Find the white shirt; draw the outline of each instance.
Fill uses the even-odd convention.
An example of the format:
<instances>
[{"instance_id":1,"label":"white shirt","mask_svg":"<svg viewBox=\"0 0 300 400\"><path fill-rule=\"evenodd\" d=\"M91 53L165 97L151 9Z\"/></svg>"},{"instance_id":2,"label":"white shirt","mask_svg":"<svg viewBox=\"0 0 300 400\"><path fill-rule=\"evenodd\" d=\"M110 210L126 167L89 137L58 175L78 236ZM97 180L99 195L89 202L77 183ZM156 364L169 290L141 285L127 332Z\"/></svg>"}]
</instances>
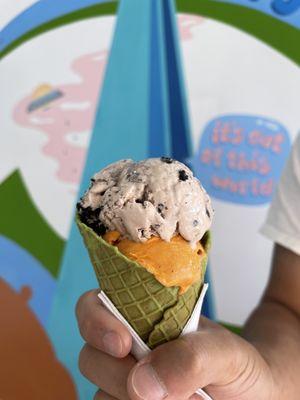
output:
<instances>
[{"instance_id":1,"label":"white shirt","mask_svg":"<svg viewBox=\"0 0 300 400\"><path fill-rule=\"evenodd\" d=\"M275 242L289 249L300 256L300 133L294 143L290 156L284 169L270 208L265 222L260 231L266 236Z\"/></svg>"}]
</instances>

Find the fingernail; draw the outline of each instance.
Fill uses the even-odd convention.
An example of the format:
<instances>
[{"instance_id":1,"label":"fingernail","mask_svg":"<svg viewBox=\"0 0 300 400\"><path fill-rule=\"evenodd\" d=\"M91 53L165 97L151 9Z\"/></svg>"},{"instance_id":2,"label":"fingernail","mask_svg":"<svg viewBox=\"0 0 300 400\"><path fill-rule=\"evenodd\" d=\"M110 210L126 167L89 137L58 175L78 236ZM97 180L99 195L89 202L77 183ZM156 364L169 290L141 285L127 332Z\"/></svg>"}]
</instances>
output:
<instances>
[{"instance_id":1,"label":"fingernail","mask_svg":"<svg viewBox=\"0 0 300 400\"><path fill-rule=\"evenodd\" d=\"M121 355L123 347L122 341L120 335L114 332L108 332L102 337L103 347L104 345L104 350L109 354L116 357Z\"/></svg>"},{"instance_id":2,"label":"fingernail","mask_svg":"<svg viewBox=\"0 0 300 400\"><path fill-rule=\"evenodd\" d=\"M150 363L140 364L133 372L132 379L132 386L135 393L140 399L147 400L160 400L165 398L168 394L166 389L163 383L159 378L156 372L153 368Z\"/></svg>"}]
</instances>

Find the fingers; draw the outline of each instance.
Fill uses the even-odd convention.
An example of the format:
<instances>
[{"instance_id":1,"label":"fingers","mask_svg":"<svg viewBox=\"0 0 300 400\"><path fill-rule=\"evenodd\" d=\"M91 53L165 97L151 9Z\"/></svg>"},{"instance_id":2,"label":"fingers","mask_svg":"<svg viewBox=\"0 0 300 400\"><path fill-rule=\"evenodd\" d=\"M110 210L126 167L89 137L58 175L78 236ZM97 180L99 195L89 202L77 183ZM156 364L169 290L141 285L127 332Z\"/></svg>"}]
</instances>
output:
<instances>
[{"instance_id":1,"label":"fingers","mask_svg":"<svg viewBox=\"0 0 300 400\"><path fill-rule=\"evenodd\" d=\"M125 400L129 399L127 392L127 379L130 371L136 363L135 359L129 355L123 359L118 359L100 351L86 344L81 351L79 358L79 368L82 374L89 380L109 395L118 399Z\"/></svg>"},{"instance_id":2,"label":"fingers","mask_svg":"<svg viewBox=\"0 0 300 400\"><path fill-rule=\"evenodd\" d=\"M136 365L130 373L128 379L128 392L131 400L139 400L143 399L152 400L158 400L166 397L170 400L186 399L192 396L198 388L202 388L211 385L223 386L235 380L245 370L250 357L250 345L223 328L209 322L200 332L193 333L158 347L148 356Z\"/></svg>"},{"instance_id":3,"label":"fingers","mask_svg":"<svg viewBox=\"0 0 300 400\"><path fill-rule=\"evenodd\" d=\"M98 291L96 290L92 290L81 296L76 307L76 314L80 332L85 341L94 347L115 357L124 357L130 352L132 340L129 332L124 325L115 318L109 311L105 309L97 295Z\"/></svg>"}]
</instances>

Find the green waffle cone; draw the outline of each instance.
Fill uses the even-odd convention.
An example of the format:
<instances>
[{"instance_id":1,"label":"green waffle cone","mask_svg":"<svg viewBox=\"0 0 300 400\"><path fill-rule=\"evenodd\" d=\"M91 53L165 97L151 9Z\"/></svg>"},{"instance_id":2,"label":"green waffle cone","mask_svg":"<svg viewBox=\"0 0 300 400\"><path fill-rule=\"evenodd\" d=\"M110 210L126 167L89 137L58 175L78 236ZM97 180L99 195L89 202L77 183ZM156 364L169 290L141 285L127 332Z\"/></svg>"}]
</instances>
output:
<instances>
[{"instance_id":1,"label":"green waffle cone","mask_svg":"<svg viewBox=\"0 0 300 400\"><path fill-rule=\"evenodd\" d=\"M142 266L126 257L114 246L107 243L90 228L79 220L78 215L76 221L89 253L100 287L119 311L147 345L151 348L178 337L182 331L192 312L197 301L203 282L206 265L206 258L202 263L202 273L201 280L190 287L184 294L179 295L179 287L165 287L149 272ZM202 242L206 251L209 249L210 237L208 232Z\"/></svg>"}]
</instances>

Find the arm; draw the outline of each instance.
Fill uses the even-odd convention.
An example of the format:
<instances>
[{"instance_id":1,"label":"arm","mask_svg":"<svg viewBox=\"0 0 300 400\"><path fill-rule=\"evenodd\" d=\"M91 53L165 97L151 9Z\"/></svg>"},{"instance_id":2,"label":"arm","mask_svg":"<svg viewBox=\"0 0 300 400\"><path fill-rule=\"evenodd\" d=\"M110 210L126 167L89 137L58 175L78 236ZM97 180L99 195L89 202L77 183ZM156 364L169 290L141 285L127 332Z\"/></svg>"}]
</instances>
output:
<instances>
[{"instance_id":1,"label":"arm","mask_svg":"<svg viewBox=\"0 0 300 400\"><path fill-rule=\"evenodd\" d=\"M235 335L203 317L200 331L160 346L143 360L137 363L130 354L131 338L126 329L99 304L95 291L89 292L80 299L77 308L77 315L82 336L88 343L81 352L79 366L85 376L102 389L96 396L97 400L127 399L138 400L157 400L165 398L171 400L195 400L200 398L192 395L198 387L204 387L214 400L298 400L300 389L300 296L300 257L283 247L276 246L273 259L273 271L263 299L246 324L242 338Z\"/></svg>"},{"instance_id":2,"label":"arm","mask_svg":"<svg viewBox=\"0 0 300 400\"><path fill-rule=\"evenodd\" d=\"M271 277L263 298L259 306L253 313L249 319L244 329L243 336L255 346L265 359L272 370L272 374L280 393L280 398L284 399L295 400L299 398L300 388L300 278L300 257L291 251L281 246L276 245L274 250L273 259L273 269Z\"/></svg>"}]
</instances>

